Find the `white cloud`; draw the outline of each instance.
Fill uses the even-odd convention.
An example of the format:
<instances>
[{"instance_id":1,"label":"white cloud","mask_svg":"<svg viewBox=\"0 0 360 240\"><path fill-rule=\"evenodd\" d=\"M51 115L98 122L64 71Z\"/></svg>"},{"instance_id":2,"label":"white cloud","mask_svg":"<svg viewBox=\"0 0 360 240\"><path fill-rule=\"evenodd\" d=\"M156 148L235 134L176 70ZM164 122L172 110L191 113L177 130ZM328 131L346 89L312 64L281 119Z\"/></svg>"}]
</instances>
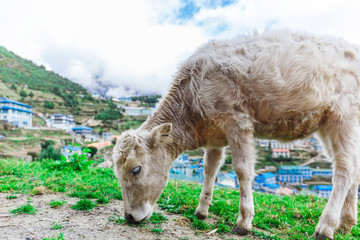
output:
<instances>
[{"instance_id":1,"label":"white cloud","mask_svg":"<svg viewBox=\"0 0 360 240\"><path fill-rule=\"evenodd\" d=\"M218 3L210 7L205 0L192 1L200 8L191 18L179 19L180 8L186 3L180 0L138 0L126 1L104 0L80 0L76 1L66 0L49 1L45 0L18 0L10 1L0 0L2 12L0 16L0 44L23 57L30 59L51 69L89 88L105 85L111 86L108 91L109 96L126 96L135 94L139 91L145 93L165 93L180 63L200 45L212 38L229 38L256 30L262 31L267 28L287 28L339 36L356 43L360 44L360 35L357 30L357 24L360 20L360 16L357 12L360 6L359 1L309 0L290 1L284 0L244 0L222 7Z\"/></svg>"}]
</instances>

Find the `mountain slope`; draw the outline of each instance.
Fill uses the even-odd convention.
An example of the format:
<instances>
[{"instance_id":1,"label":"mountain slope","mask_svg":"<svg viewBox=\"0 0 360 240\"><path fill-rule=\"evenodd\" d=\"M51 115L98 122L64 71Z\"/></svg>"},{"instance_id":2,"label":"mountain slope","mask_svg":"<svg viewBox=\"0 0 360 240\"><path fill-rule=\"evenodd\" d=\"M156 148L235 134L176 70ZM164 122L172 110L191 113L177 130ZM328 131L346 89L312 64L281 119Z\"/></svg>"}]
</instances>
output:
<instances>
[{"instance_id":1,"label":"mountain slope","mask_svg":"<svg viewBox=\"0 0 360 240\"><path fill-rule=\"evenodd\" d=\"M3 47L0 47L0 97L4 97L25 103L34 107L34 112L38 115L42 116L46 113L53 114L53 113L72 114L78 122L82 122L94 116L96 112L107 107L107 103L92 98L90 93L82 86L67 79L51 71L47 71L45 67L36 65L32 61L26 60L9 51Z\"/></svg>"},{"instance_id":2,"label":"mountain slope","mask_svg":"<svg viewBox=\"0 0 360 240\"><path fill-rule=\"evenodd\" d=\"M4 83L8 83L20 85L27 85L29 89L44 91L56 92L59 90L80 94L81 93L85 95L87 92L87 90L78 84L71 81L53 72L48 71L42 66L38 66L31 61L23 59L15 54L9 51L2 47L0 47L0 78Z\"/></svg>"}]
</instances>

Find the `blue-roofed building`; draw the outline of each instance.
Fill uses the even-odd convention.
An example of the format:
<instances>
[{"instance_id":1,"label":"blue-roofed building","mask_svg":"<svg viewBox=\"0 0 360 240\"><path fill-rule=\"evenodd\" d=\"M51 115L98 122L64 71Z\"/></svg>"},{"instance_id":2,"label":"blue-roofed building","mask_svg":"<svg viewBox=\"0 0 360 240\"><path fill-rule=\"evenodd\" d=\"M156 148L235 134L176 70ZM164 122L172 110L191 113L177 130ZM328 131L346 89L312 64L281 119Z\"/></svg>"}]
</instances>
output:
<instances>
[{"instance_id":1,"label":"blue-roofed building","mask_svg":"<svg viewBox=\"0 0 360 240\"><path fill-rule=\"evenodd\" d=\"M312 175L315 176L326 176L330 177L334 174L333 173L332 169L312 169Z\"/></svg>"},{"instance_id":2,"label":"blue-roofed building","mask_svg":"<svg viewBox=\"0 0 360 240\"><path fill-rule=\"evenodd\" d=\"M274 173L270 172L266 173L263 173L256 176L254 181L253 188L256 190L260 190L263 185L266 184L276 184L276 177Z\"/></svg>"},{"instance_id":3,"label":"blue-roofed building","mask_svg":"<svg viewBox=\"0 0 360 240\"><path fill-rule=\"evenodd\" d=\"M97 140L98 136L97 135L93 133L93 129L89 127L85 126L75 126L77 127L73 127L72 130L74 133L83 137L85 141L93 141Z\"/></svg>"},{"instance_id":4,"label":"blue-roofed building","mask_svg":"<svg viewBox=\"0 0 360 240\"><path fill-rule=\"evenodd\" d=\"M178 161L183 162L189 162L189 156L190 155L186 154L183 153L182 155L181 153L177 159Z\"/></svg>"},{"instance_id":5,"label":"blue-roofed building","mask_svg":"<svg viewBox=\"0 0 360 240\"><path fill-rule=\"evenodd\" d=\"M276 184L263 184L262 188L261 186L261 191L264 192L275 194L276 194L279 189L280 189L280 185Z\"/></svg>"},{"instance_id":6,"label":"blue-roofed building","mask_svg":"<svg viewBox=\"0 0 360 240\"><path fill-rule=\"evenodd\" d=\"M303 174L300 170L298 166L283 166L275 173L276 177L276 180L279 182L283 182L291 184L298 184L302 183L304 178Z\"/></svg>"},{"instance_id":7,"label":"blue-roofed building","mask_svg":"<svg viewBox=\"0 0 360 240\"><path fill-rule=\"evenodd\" d=\"M76 134L81 134L79 135L87 134L91 134L93 133L93 129L89 127L85 126L80 126L82 125L74 127L73 126L72 131Z\"/></svg>"},{"instance_id":8,"label":"blue-roofed building","mask_svg":"<svg viewBox=\"0 0 360 240\"><path fill-rule=\"evenodd\" d=\"M187 176L192 176L193 174L193 170L190 166L189 162L186 162L180 161L176 159L173 163L171 169L170 168L170 173L181 174Z\"/></svg>"},{"instance_id":9,"label":"blue-roofed building","mask_svg":"<svg viewBox=\"0 0 360 240\"><path fill-rule=\"evenodd\" d=\"M315 192L319 195L318 196L325 198L329 198L330 197L333 186L331 185L315 185L314 188Z\"/></svg>"},{"instance_id":10,"label":"blue-roofed building","mask_svg":"<svg viewBox=\"0 0 360 240\"><path fill-rule=\"evenodd\" d=\"M12 125L20 127L31 127L32 125L32 120L33 110L32 112L33 107L28 105L5 98L0 98L0 120L11 123Z\"/></svg>"}]
</instances>

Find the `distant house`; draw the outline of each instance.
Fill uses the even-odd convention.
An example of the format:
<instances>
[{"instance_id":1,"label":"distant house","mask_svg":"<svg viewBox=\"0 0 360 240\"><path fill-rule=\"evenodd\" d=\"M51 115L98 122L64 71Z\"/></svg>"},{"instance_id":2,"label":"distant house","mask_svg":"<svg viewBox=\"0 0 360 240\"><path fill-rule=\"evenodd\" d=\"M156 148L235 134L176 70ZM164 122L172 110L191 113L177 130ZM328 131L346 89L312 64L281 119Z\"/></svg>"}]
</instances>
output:
<instances>
[{"instance_id":1,"label":"distant house","mask_svg":"<svg viewBox=\"0 0 360 240\"><path fill-rule=\"evenodd\" d=\"M182 174L186 176L191 176L193 175L193 171L190 167L190 164L187 162L183 162L176 160L175 160L172 165L171 170L170 168L170 173Z\"/></svg>"},{"instance_id":2,"label":"distant house","mask_svg":"<svg viewBox=\"0 0 360 240\"><path fill-rule=\"evenodd\" d=\"M94 141L98 138L97 137L93 132L93 129L89 127L85 126L75 126L77 127L73 127L72 130L75 134L80 135L85 138L85 141Z\"/></svg>"},{"instance_id":3,"label":"distant house","mask_svg":"<svg viewBox=\"0 0 360 240\"><path fill-rule=\"evenodd\" d=\"M260 190L264 184L275 184L276 182L276 177L274 173L269 172L267 173L263 173L256 176L254 181L253 188L256 190Z\"/></svg>"},{"instance_id":4,"label":"distant house","mask_svg":"<svg viewBox=\"0 0 360 240\"><path fill-rule=\"evenodd\" d=\"M285 143L275 140L271 140L270 143L270 147L273 149L294 149L294 142L289 142Z\"/></svg>"},{"instance_id":5,"label":"distant house","mask_svg":"<svg viewBox=\"0 0 360 240\"><path fill-rule=\"evenodd\" d=\"M155 108L148 108L132 107L123 107L124 110L126 115L133 116L138 116L143 115L148 116L152 114L155 110Z\"/></svg>"},{"instance_id":6,"label":"distant house","mask_svg":"<svg viewBox=\"0 0 360 240\"><path fill-rule=\"evenodd\" d=\"M32 112L33 107L28 105L5 98L0 98L0 120L11 123L13 125L19 127L31 127L32 125L32 118L33 110Z\"/></svg>"},{"instance_id":7,"label":"distant house","mask_svg":"<svg viewBox=\"0 0 360 240\"><path fill-rule=\"evenodd\" d=\"M112 140L113 138L113 134L109 132L103 132L102 135L102 139L105 141Z\"/></svg>"},{"instance_id":8,"label":"distant house","mask_svg":"<svg viewBox=\"0 0 360 240\"><path fill-rule=\"evenodd\" d=\"M267 149L268 148L270 144L269 145L270 141L269 140L263 139L259 139L257 140L258 146L263 147Z\"/></svg>"},{"instance_id":9,"label":"distant house","mask_svg":"<svg viewBox=\"0 0 360 240\"><path fill-rule=\"evenodd\" d=\"M312 175L315 176L333 176L333 172L332 169L312 169Z\"/></svg>"},{"instance_id":10,"label":"distant house","mask_svg":"<svg viewBox=\"0 0 360 240\"><path fill-rule=\"evenodd\" d=\"M280 187L280 185L276 184L263 184L262 188L261 186L261 191L269 193L275 194L279 191Z\"/></svg>"},{"instance_id":11,"label":"distant house","mask_svg":"<svg viewBox=\"0 0 360 240\"><path fill-rule=\"evenodd\" d=\"M293 184L298 184L302 183L304 178L303 174L297 166L281 166L278 171L277 170L275 174L276 176L276 180L279 182L283 182Z\"/></svg>"},{"instance_id":12,"label":"distant house","mask_svg":"<svg viewBox=\"0 0 360 240\"><path fill-rule=\"evenodd\" d=\"M277 158L281 156L285 158L289 158L290 156L290 150L288 149L280 149L274 148L276 149L272 149L272 157Z\"/></svg>"},{"instance_id":13,"label":"distant house","mask_svg":"<svg viewBox=\"0 0 360 240\"><path fill-rule=\"evenodd\" d=\"M48 127L60 129L68 130L74 127L75 127L75 123L74 119L72 115L57 114L53 114L47 119L46 123Z\"/></svg>"},{"instance_id":14,"label":"distant house","mask_svg":"<svg viewBox=\"0 0 360 240\"><path fill-rule=\"evenodd\" d=\"M316 185L315 184L314 189L318 196L325 198L329 198L333 187L332 185Z\"/></svg>"},{"instance_id":15,"label":"distant house","mask_svg":"<svg viewBox=\"0 0 360 240\"><path fill-rule=\"evenodd\" d=\"M71 156L76 153L80 155L82 152L82 148L78 146L66 146L61 149L61 153L64 157L69 158L67 157Z\"/></svg>"},{"instance_id":16,"label":"distant house","mask_svg":"<svg viewBox=\"0 0 360 240\"><path fill-rule=\"evenodd\" d=\"M121 97L116 99L118 100L118 101L122 103L132 103L132 99L129 97Z\"/></svg>"},{"instance_id":17,"label":"distant house","mask_svg":"<svg viewBox=\"0 0 360 240\"><path fill-rule=\"evenodd\" d=\"M178 158L177 159L178 161L183 162L189 162L189 155L187 154L180 154Z\"/></svg>"}]
</instances>

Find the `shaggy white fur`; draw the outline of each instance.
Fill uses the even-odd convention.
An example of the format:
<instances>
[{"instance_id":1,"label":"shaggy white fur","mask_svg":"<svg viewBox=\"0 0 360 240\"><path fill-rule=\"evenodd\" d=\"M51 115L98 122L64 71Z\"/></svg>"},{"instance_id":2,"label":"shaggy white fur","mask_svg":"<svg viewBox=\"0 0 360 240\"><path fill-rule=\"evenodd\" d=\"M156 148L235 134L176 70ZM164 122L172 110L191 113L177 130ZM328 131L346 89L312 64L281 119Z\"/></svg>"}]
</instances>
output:
<instances>
[{"instance_id":1,"label":"shaggy white fur","mask_svg":"<svg viewBox=\"0 0 360 240\"><path fill-rule=\"evenodd\" d=\"M331 238L337 226L349 231L357 221L357 190L360 179L359 172L359 142L360 138L359 117L360 51L358 47L336 38L286 31L270 31L259 35L243 36L230 41L212 41L204 45L182 65L167 95L161 103L157 111L137 130L124 133L114 149L115 171L122 186L127 218L139 222L150 215L145 206L154 205L165 185L173 159L184 150L202 147L206 149L205 160L205 178L199 206L195 214L200 218L206 217L211 203L215 175L221 165L223 157L223 147L229 145L233 155L233 167L239 179L240 191L239 216L233 231L244 235L251 230L254 208L251 187L256 157L254 138L267 138L288 141L306 137L313 133L317 133L334 162L333 192L317 226L315 235L320 239L326 237ZM140 174L134 175L131 170L139 165L143 168ZM136 211L136 218L132 215Z\"/></svg>"}]
</instances>

